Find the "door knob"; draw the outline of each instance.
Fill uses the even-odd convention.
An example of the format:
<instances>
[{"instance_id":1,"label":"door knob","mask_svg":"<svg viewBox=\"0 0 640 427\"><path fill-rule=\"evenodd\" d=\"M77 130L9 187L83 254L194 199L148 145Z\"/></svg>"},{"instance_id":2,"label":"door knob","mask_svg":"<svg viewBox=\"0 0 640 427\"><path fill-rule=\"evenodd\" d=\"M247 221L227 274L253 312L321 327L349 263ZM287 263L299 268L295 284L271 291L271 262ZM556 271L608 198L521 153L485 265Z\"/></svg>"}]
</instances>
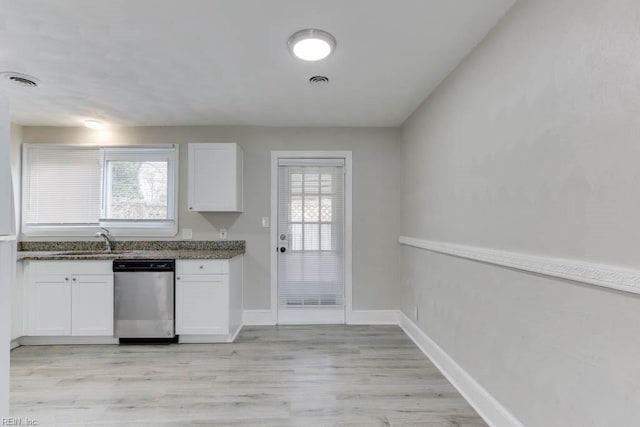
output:
<instances>
[{"instance_id":1,"label":"door knob","mask_svg":"<svg viewBox=\"0 0 640 427\"><path fill-rule=\"evenodd\" d=\"M285 253L286 251L286 247L280 247L280 251L281 253Z\"/></svg>"}]
</instances>

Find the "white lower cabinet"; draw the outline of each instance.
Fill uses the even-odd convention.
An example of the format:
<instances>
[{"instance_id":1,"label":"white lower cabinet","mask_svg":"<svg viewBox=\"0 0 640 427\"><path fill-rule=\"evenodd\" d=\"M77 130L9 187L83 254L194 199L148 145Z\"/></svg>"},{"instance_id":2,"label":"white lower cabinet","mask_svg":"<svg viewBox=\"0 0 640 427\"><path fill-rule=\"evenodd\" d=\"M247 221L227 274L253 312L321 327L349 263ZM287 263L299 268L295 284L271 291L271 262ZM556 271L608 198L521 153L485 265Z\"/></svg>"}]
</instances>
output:
<instances>
[{"instance_id":1,"label":"white lower cabinet","mask_svg":"<svg viewBox=\"0 0 640 427\"><path fill-rule=\"evenodd\" d=\"M184 275L177 277L176 286L176 302L179 315L176 320L176 330L178 334L213 335L228 334L228 308L226 302L228 298L228 276L224 275Z\"/></svg>"},{"instance_id":2,"label":"white lower cabinet","mask_svg":"<svg viewBox=\"0 0 640 427\"><path fill-rule=\"evenodd\" d=\"M112 261L36 261L22 261L22 291L23 323L15 321L16 337L22 333L21 342L37 344L90 343L105 343L118 342L113 336L114 314L114 291ZM176 289L175 308L176 332L183 343L199 343L232 342L242 326L242 255L228 260L176 260Z\"/></svg>"},{"instance_id":3,"label":"white lower cabinet","mask_svg":"<svg viewBox=\"0 0 640 427\"><path fill-rule=\"evenodd\" d=\"M176 260L176 332L180 337L180 342L223 342L232 341L239 330L241 325L242 295L242 257L237 257L230 260Z\"/></svg>"},{"instance_id":4,"label":"white lower cabinet","mask_svg":"<svg viewBox=\"0 0 640 427\"><path fill-rule=\"evenodd\" d=\"M113 275L72 275L71 302L71 336L109 336L113 335L114 300Z\"/></svg>"},{"instance_id":5,"label":"white lower cabinet","mask_svg":"<svg viewBox=\"0 0 640 427\"><path fill-rule=\"evenodd\" d=\"M110 261L30 261L25 263L24 274L26 321L26 331L28 336L113 336L113 278Z\"/></svg>"},{"instance_id":6,"label":"white lower cabinet","mask_svg":"<svg viewBox=\"0 0 640 427\"><path fill-rule=\"evenodd\" d=\"M33 275L30 285L31 292L29 312L28 335L41 336L65 336L71 334L71 291L70 276L52 275Z\"/></svg>"}]
</instances>

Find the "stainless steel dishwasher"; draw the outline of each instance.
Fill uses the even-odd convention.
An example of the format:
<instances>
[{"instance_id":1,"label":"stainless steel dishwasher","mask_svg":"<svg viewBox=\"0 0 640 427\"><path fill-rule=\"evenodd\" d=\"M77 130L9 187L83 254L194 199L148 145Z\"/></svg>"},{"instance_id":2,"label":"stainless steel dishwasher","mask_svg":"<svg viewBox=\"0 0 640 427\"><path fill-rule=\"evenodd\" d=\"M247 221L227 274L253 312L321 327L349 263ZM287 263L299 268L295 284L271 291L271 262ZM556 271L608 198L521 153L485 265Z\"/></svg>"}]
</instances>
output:
<instances>
[{"instance_id":1,"label":"stainless steel dishwasher","mask_svg":"<svg viewBox=\"0 0 640 427\"><path fill-rule=\"evenodd\" d=\"M174 282L175 272L175 260L114 260L113 264L114 278L114 323L115 335L121 342L148 341L175 341L175 308L174 304L175 288Z\"/></svg>"}]
</instances>

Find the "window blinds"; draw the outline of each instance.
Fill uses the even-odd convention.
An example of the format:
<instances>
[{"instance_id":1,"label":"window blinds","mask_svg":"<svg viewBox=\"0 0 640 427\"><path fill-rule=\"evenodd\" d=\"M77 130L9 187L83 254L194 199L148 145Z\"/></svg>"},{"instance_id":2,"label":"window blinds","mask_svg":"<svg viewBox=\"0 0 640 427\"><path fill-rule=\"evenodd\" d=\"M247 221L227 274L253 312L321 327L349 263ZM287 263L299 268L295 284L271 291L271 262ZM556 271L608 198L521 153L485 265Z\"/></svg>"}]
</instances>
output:
<instances>
[{"instance_id":1,"label":"window blinds","mask_svg":"<svg viewBox=\"0 0 640 427\"><path fill-rule=\"evenodd\" d=\"M29 146L25 151L25 164L29 165L25 182L26 225L74 225L97 224L100 215L101 177L101 168L100 151L98 147L91 147Z\"/></svg>"},{"instance_id":2,"label":"window blinds","mask_svg":"<svg viewBox=\"0 0 640 427\"><path fill-rule=\"evenodd\" d=\"M319 159L312 162L287 159L279 162L279 236L284 235L284 244L288 251L279 254L278 267L278 297L280 306L342 306L344 302L344 161L340 159Z\"/></svg>"}]
</instances>

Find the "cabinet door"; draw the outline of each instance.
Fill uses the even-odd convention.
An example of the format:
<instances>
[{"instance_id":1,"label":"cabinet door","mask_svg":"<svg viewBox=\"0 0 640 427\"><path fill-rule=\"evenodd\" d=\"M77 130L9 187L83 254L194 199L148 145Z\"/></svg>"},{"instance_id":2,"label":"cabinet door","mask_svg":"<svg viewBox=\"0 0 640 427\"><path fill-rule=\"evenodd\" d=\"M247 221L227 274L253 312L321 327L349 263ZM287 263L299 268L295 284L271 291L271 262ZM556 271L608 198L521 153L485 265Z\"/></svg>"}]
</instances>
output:
<instances>
[{"instance_id":1,"label":"cabinet door","mask_svg":"<svg viewBox=\"0 0 640 427\"><path fill-rule=\"evenodd\" d=\"M188 210L193 211L224 211L241 212L243 208L242 184L243 168L243 156L242 151L236 143L223 143L197 144L191 143L189 147L188 157Z\"/></svg>"},{"instance_id":2,"label":"cabinet door","mask_svg":"<svg viewBox=\"0 0 640 427\"><path fill-rule=\"evenodd\" d=\"M113 336L113 301L114 295L112 275L78 275L72 277L72 289L71 334L74 336Z\"/></svg>"},{"instance_id":3,"label":"cabinet door","mask_svg":"<svg viewBox=\"0 0 640 427\"><path fill-rule=\"evenodd\" d=\"M176 277L176 330L178 334L191 335L226 335L229 329L228 320L228 275L185 275Z\"/></svg>"},{"instance_id":4,"label":"cabinet door","mask_svg":"<svg viewBox=\"0 0 640 427\"><path fill-rule=\"evenodd\" d=\"M32 298L29 309L29 334L35 336L66 336L71 334L71 280L70 276L64 275L37 275L33 277L31 285L31 292Z\"/></svg>"}]
</instances>

